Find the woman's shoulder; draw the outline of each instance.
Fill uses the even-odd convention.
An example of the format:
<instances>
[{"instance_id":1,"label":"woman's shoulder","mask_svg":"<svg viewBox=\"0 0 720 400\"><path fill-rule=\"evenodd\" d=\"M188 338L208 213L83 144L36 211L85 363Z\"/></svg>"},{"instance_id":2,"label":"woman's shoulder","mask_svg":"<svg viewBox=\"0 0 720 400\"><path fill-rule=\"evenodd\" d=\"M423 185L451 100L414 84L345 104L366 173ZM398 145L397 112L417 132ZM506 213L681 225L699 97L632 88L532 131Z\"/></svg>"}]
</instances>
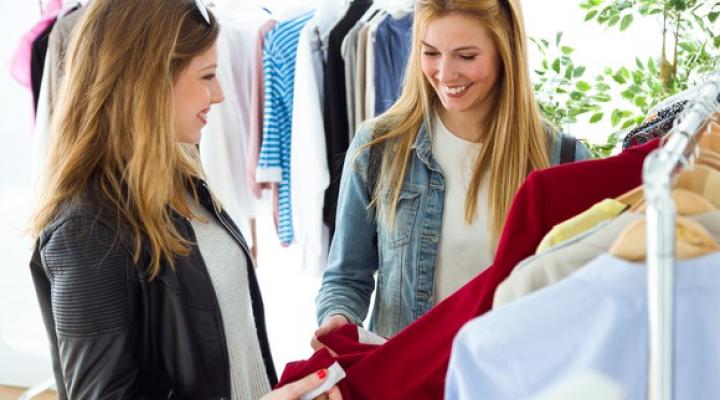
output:
<instances>
[{"instance_id":1,"label":"woman's shoulder","mask_svg":"<svg viewBox=\"0 0 720 400\"><path fill-rule=\"evenodd\" d=\"M70 199L63 202L58 206L56 215L41 233L40 240L41 247L59 233L73 241L81 241L107 233L111 234L116 238L122 230L118 218L113 218L111 208L107 203L101 200L100 196L93 191L88 189Z\"/></svg>"}]
</instances>

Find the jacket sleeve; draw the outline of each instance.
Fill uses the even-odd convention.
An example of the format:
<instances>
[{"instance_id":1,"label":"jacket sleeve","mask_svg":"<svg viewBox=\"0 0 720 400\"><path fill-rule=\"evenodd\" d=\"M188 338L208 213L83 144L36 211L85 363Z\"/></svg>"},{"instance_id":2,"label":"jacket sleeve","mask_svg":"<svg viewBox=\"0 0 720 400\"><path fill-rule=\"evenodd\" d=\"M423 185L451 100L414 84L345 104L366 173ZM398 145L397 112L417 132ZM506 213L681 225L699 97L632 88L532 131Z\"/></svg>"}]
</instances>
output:
<instances>
[{"instance_id":1,"label":"jacket sleeve","mask_svg":"<svg viewBox=\"0 0 720 400\"><path fill-rule=\"evenodd\" d=\"M132 289L130 275L134 273L131 254L120 242L115 232L99 222L80 218L73 218L65 222L53 232L41 249L42 262L50 284L50 302L57 343L59 366L63 381L57 383L63 385L68 397L72 399L115 399L146 398L140 391L134 318L130 298Z\"/></svg>"},{"instance_id":2,"label":"jacket sleeve","mask_svg":"<svg viewBox=\"0 0 720 400\"><path fill-rule=\"evenodd\" d=\"M367 314L372 291L375 285L374 274L378 268L377 230L374 211L368 207L369 201L367 183L367 170L369 150L364 148L360 153L356 151L372 137L372 128L366 124L355 136L348 150L343 169L339 193L335 233L331 245L327 265L320 290L316 300L318 323L322 323L323 319L334 314L345 315L352 323L361 324Z\"/></svg>"}]
</instances>

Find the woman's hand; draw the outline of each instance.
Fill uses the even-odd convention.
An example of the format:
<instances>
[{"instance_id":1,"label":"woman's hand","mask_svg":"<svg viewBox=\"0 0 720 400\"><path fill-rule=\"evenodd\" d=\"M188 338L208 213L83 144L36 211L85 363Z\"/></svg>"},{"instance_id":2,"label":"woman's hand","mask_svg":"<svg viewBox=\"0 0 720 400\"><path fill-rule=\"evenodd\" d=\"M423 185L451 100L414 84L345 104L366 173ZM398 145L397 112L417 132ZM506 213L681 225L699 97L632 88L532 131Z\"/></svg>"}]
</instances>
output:
<instances>
[{"instance_id":1,"label":"woman's hand","mask_svg":"<svg viewBox=\"0 0 720 400\"><path fill-rule=\"evenodd\" d=\"M309 375L302 379L284 386L269 393L259 400L297 400L304 394L320 386L324 382L327 377L327 369L322 369L313 374ZM340 391L336 385L328 391L315 399L328 400L343 400Z\"/></svg>"},{"instance_id":2,"label":"woman's hand","mask_svg":"<svg viewBox=\"0 0 720 400\"><path fill-rule=\"evenodd\" d=\"M342 326L351 322L344 316L339 314L335 314L325 319L319 328L315 331L314 336L311 341L311 345L314 351L317 351L325 347L322 343L317 340L318 337L325 335ZM328 349L333 357L337 356L332 350L328 348Z\"/></svg>"}]
</instances>

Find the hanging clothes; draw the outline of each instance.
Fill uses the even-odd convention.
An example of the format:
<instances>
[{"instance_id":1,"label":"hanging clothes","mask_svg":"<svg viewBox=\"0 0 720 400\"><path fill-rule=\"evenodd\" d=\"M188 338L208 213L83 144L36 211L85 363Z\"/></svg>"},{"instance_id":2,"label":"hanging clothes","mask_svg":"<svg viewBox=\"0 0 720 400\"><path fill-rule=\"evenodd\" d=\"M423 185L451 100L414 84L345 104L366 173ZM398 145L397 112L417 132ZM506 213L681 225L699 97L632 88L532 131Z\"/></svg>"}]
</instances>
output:
<instances>
[{"instance_id":1,"label":"hanging clothes","mask_svg":"<svg viewBox=\"0 0 720 400\"><path fill-rule=\"evenodd\" d=\"M446 384L446 399L475 399L479 398L504 399L532 398L546 388L578 373L589 370L599 372L621 386L624 398L635 399L648 398L648 368L649 350L647 282L646 266L603 254L576 273L553 286L517 301L471 322L461 330L454 344ZM676 398L707 399L720 397L720 384L716 378L720 357L707 355L720 354L716 333L720 328L720 314L711 311L720 305L720 252L686 261L678 261L673 269L675 274L674 305L674 346L673 393Z\"/></svg>"},{"instance_id":2,"label":"hanging clothes","mask_svg":"<svg viewBox=\"0 0 720 400\"><path fill-rule=\"evenodd\" d=\"M596 257L606 252L625 228L642 217L642 213L626 212L614 219L601 223L594 228L563 243L528 258L524 260L514 268L510 276L499 285L495 293L493 303L493 310L515 300L561 280L588 263Z\"/></svg>"},{"instance_id":3,"label":"hanging clothes","mask_svg":"<svg viewBox=\"0 0 720 400\"><path fill-rule=\"evenodd\" d=\"M381 12L369 22L366 36L365 60L366 64L365 87L365 100L364 110L365 108L364 120L372 119L376 116L375 111L376 96L375 77L376 73L375 68L375 51L376 35L378 27L388 16L388 12Z\"/></svg>"},{"instance_id":4,"label":"hanging clothes","mask_svg":"<svg viewBox=\"0 0 720 400\"><path fill-rule=\"evenodd\" d=\"M637 145L642 144L663 136L669 132L673 125L676 116L680 114L683 110L688 101L684 100L673 104L668 107L661 110L656 113L655 117L628 132L623 141L623 148L625 149Z\"/></svg>"},{"instance_id":5,"label":"hanging clothes","mask_svg":"<svg viewBox=\"0 0 720 400\"><path fill-rule=\"evenodd\" d=\"M268 32L275 26L276 22L274 19L270 19L258 28L255 49L253 56L255 63L255 71L251 86L250 123L249 142L246 160L247 172L247 178L250 190L256 198L260 198L262 190L272 189L272 184L260 183L256 180L256 173L262 139L264 107L264 87L265 85L263 71L263 55L264 39Z\"/></svg>"},{"instance_id":6,"label":"hanging clothes","mask_svg":"<svg viewBox=\"0 0 720 400\"><path fill-rule=\"evenodd\" d=\"M544 235L554 226L580 213L605 198L618 196L641 184L642 167L645 157L658 146L659 140L626 150L617 156L562 165L531 173L515 196L492 265L444 301L438 304L426 314L392 338L385 344L361 355L355 352L347 365L339 359L348 376L339 385L347 385L348 399L396 399L400 398L427 399L442 398L445 379L453 338L466 322L490 310L495 290L519 262L533 254ZM567 187L574 187L573 196L568 196Z\"/></svg>"},{"instance_id":7,"label":"hanging clothes","mask_svg":"<svg viewBox=\"0 0 720 400\"><path fill-rule=\"evenodd\" d=\"M10 73L17 82L33 91L34 97L37 98L39 91L35 92L35 88L31 65L33 56L33 45L43 34L47 34L48 30L52 28L63 7L63 0L50 0L44 3L41 20L32 27L27 33L23 35L10 61ZM38 65L44 65L43 61L38 60Z\"/></svg>"},{"instance_id":8,"label":"hanging clothes","mask_svg":"<svg viewBox=\"0 0 720 400\"><path fill-rule=\"evenodd\" d=\"M68 14L60 14L52 28L48 40L48 44L38 98L33 133L33 142L31 175L34 182L38 180L44 168L49 151L50 137L50 122L54 109L62 78L65 72L64 62L71 34L78 21L85 12L85 7L69 9Z\"/></svg>"},{"instance_id":9,"label":"hanging clothes","mask_svg":"<svg viewBox=\"0 0 720 400\"><path fill-rule=\"evenodd\" d=\"M538 246L536 253L540 253L554 246L558 245L591 229L604 221L615 218L627 209L629 206L614 199L605 199L584 212L556 226L546 235Z\"/></svg>"},{"instance_id":10,"label":"hanging clothes","mask_svg":"<svg viewBox=\"0 0 720 400\"><path fill-rule=\"evenodd\" d=\"M372 16L376 10L371 6L365 13L348 32L341 44L341 56L344 64L344 68L346 103L347 108L346 113L348 120L348 137L350 141L356 128L355 123L355 81L358 77L357 64L357 49L360 30L364 27L366 20Z\"/></svg>"},{"instance_id":11,"label":"hanging clothes","mask_svg":"<svg viewBox=\"0 0 720 400\"><path fill-rule=\"evenodd\" d=\"M323 221L323 205L325 192L329 183L329 173L326 155L325 129L323 119L324 79L325 62L329 41L330 32L347 11L348 4L334 0L326 0L316 8L314 16L306 25L300 34L298 43L295 73L301 79L295 79L293 92L303 94L294 97L291 142L290 179L292 183L290 190L294 238L296 245L300 247L302 256L301 264L303 269L320 272L325 268L329 245L329 232Z\"/></svg>"},{"instance_id":12,"label":"hanging clothes","mask_svg":"<svg viewBox=\"0 0 720 400\"><path fill-rule=\"evenodd\" d=\"M48 47L50 34L54 26L55 22L53 21L35 40L32 44L30 66L31 82L31 89L33 97L33 109L36 113L37 110L43 78L45 63Z\"/></svg>"},{"instance_id":13,"label":"hanging clothes","mask_svg":"<svg viewBox=\"0 0 720 400\"><path fill-rule=\"evenodd\" d=\"M345 15L332 30L329 37L327 59L324 80L324 91L323 112L326 140L326 154L330 177L329 187L326 191L324 201L324 219L332 238L335 227L335 217L340 180L345 153L349 146L348 124L345 85L345 69L341 53L342 42L350 30L372 5L372 0L353 0L350 5Z\"/></svg>"},{"instance_id":14,"label":"hanging clothes","mask_svg":"<svg viewBox=\"0 0 720 400\"><path fill-rule=\"evenodd\" d=\"M47 57L48 63L45 72L48 76L47 94L48 98L48 115L52 116L57 97L65 71L65 61L70 40L73 30L84 14L87 8L81 7L58 19L54 26L49 38ZM39 103L38 108L44 106Z\"/></svg>"},{"instance_id":15,"label":"hanging clothes","mask_svg":"<svg viewBox=\"0 0 720 400\"><path fill-rule=\"evenodd\" d=\"M315 12L311 11L292 19L281 21L266 35L263 60L265 87L265 96L263 130L263 135L256 177L258 182L279 183L278 206L278 235L282 244L287 246L293 242L293 233L292 212L290 200L290 165L294 86L297 49L300 33L304 26L312 17Z\"/></svg>"},{"instance_id":16,"label":"hanging clothes","mask_svg":"<svg viewBox=\"0 0 720 400\"><path fill-rule=\"evenodd\" d=\"M404 76L411 48L413 18L411 13L400 18L396 18L390 15L381 22L377 29L374 48L375 90L375 106L374 110L375 116L381 115L393 105L399 97L402 90Z\"/></svg>"},{"instance_id":17,"label":"hanging clothes","mask_svg":"<svg viewBox=\"0 0 720 400\"><path fill-rule=\"evenodd\" d=\"M251 106L251 88L257 72L257 61L254 57L258 30L270 20L270 15L259 7L251 7L229 4L221 7L217 5L213 10L222 28L217 41L218 61L217 76L222 85L225 97L224 101L213 106L199 144L201 160L208 181L228 213L238 225L250 243L252 240L250 220L255 218L257 205L251 189L251 183L247 181L246 157L249 147L251 123L253 116Z\"/></svg>"},{"instance_id":18,"label":"hanging clothes","mask_svg":"<svg viewBox=\"0 0 720 400\"><path fill-rule=\"evenodd\" d=\"M379 10L370 20L364 23L358 33L356 53L355 57L356 63L355 69L356 73L353 92L355 96L353 103L355 108L353 112L354 118L353 125L356 129L350 133L354 136L355 132L366 119L365 116L366 77L367 73L366 68L366 53L368 33L373 19L378 18L378 15L383 14L383 10ZM350 141L353 141L351 136Z\"/></svg>"}]
</instances>

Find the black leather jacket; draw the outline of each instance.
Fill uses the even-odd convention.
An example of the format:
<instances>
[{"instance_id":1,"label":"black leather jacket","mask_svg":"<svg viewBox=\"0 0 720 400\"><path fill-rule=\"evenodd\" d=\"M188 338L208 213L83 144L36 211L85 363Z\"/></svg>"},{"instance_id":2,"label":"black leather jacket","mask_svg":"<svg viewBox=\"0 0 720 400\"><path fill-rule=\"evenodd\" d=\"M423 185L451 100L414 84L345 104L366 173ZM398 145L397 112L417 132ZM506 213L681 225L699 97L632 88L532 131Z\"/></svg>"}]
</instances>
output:
<instances>
[{"instance_id":1,"label":"black leather jacket","mask_svg":"<svg viewBox=\"0 0 720 400\"><path fill-rule=\"evenodd\" d=\"M165 263L159 276L149 282L146 272L150 253L145 245L139 263L133 261L133 246L126 229L118 223L118 218L90 191L66 206L52 224L45 229L38 240L30 267L51 347L54 371L60 399L228 399L231 392L226 336L237 333L224 331L218 301L206 267L196 245L192 245L190 255L176 257L174 271ZM248 278L253 311L262 354L270 383L274 386L277 381L266 333L262 300L254 268L248 267ZM198 181L196 185L202 203L221 223L244 250L249 266L253 265L245 240L227 214L215 210L206 183ZM190 222L176 214L174 222L183 236L194 242L195 238Z\"/></svg>"}]
</instances>

